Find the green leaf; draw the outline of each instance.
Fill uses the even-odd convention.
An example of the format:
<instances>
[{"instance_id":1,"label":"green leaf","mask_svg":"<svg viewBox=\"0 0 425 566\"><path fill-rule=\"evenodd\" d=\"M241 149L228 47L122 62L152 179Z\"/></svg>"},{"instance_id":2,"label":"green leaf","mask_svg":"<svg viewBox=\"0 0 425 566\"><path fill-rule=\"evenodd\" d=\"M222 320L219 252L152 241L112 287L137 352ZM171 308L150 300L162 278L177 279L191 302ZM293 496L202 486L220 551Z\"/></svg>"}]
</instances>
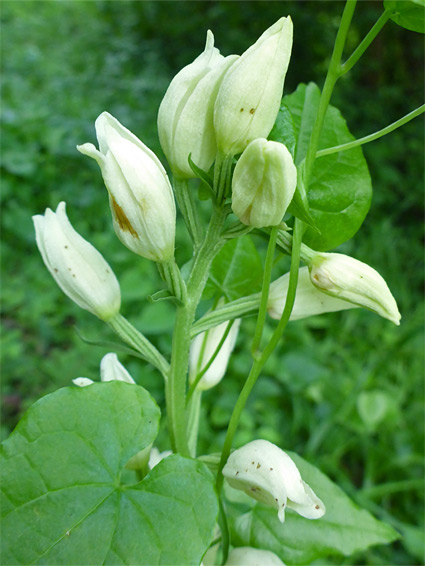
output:
<instances>
[{"instance_id":1,"label":"green leaf","mask_svg":"<svg viewBox=\"0 0 425 566\"><path fill-rule=\"evenodd\" d=\"M31 407L2 448L2 556L4 564L98 565L117 564L198 564L212 539L217 513L217 505L212 476L202 463L175 455L163 460L141 482L130 485L121 482L121 474L129 458L153 442L159 427L159 409L148 393L141 387L120 382L92 384L83 388L65 388L45 397Z\"/></svg>"},{"instance_id":2,"label":"green leaf","mask_svg":"<svg viewBox=\"0 0 425 566\"><path fill-rule=\"evenodd\" d=\"M294 453L288 452L298 467L304 480L308 483L325 504L327 513L319 520L308 520L288 510L283 524L278 520L276 510L257 505L252 510L236 519L233 525L233 544L240 546L244 545L269 550L275 553L288 565L308 564L316 559L338 554L349 556L356 552L364 550L373 545L389 543L397 539L398 535L392 527L375 519L368 511L361 509L348 498L342 490L316 468Z\"/></svg>"},{"instance_id":3,"label":"green leaf","mask_svg":"<svg viewBox=\"0 0 425 566\"><path fill-rule=\"evenodd\" d=\"M425 33L425 0L384 0L384 8L388 11L394 12L391 18L398 25L409 30L421 33Z\"/></svg>"},{"instance_id":4,"label":"green leaf","mask_svg":"<svg viewBox=\"0 0 425 566\"><path fill-rule=\"evenodd\" d=\"M282 103L272 130L269 135L268 140L275 141L285 144L287 148L290 152L293 158L295 157L295 153L297 134L292 115L288 107L283 103Z\"/></svg>"},{"instance_id":5,"label":"green leaf","mask_svg":"<svg viewBox=\"0 0 425 566\"><path fill-rule=\"evenodd\" d=\"M225 244L220 252L213 261L208 281L204 293L204 298L210 298L216 295L223 296L230 300L234 300L239 298L256 292L261 289L263 270L261 259L255 246L249 236L245 236L230 241Z\"/></svg>"},{"instance_id":6,"label":"green leaf","mask_svg":"<svg viewBox=\"0 0 425 566\"><path fill-rule=\"evenodd\" d=\"M147 359L135 350L122 344L107 340L92 340L85 337L78 328L77 326L74 326L75 331L78 336L81 340L83 342L90 345L97 346L104 348L107 348L111 351L116 352L120 352L134 356L139 358L143 360Z\"/></svg>"},{"instance_id":7,"label":"green leaf","mask_svg":"<svg viewBox=\"0 0 425 566\"><path fill-rule=\"evenodd\" d=\"M304 243L316 250L325 251L336 247L351 238L360 227L369 209L372 195L371 180L361 147L353 149L317 158L314 165L307 194L311 214L318 232L309 226L304 236ZM305 158L320 99L320 90L314 83L299 85L294 93L284 97L283 102L291 111L297 136L297 143L295 155L296 165ZM335 107L329 106L327 111L318 149L336 146L353 140L344 119ZM285 143L285 137L281 140Z\"/></svg>"}]
</instances>

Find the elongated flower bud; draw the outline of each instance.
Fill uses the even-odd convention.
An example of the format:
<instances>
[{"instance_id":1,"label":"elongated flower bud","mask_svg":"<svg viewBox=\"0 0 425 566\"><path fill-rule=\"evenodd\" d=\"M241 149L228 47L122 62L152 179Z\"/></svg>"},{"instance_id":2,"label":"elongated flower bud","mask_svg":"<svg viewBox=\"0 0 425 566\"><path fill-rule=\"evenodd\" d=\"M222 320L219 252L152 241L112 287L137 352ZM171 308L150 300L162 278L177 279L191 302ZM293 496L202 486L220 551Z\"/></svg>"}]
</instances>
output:
<instances>
[{"instance_id":1,"label":"elongated flower bud","mask_svg":"<svg viewBox=\"0 0 425 566\"><path fill-rule=\"evenodd\" d=\"M107 353L102 359L100 365L100 374L102 382L117 381L121 381L132 384L136 383L124 366L120 363L116 354L114 353ZM94 383L93 380L84 377L73 379L73 383L79 387L83 387Z\"/></svg>"},{"instance_id":2,"label":"elongated flower bud","mask_svg":"<svg viewBox=\"0 0 425 566\"><path fill-rule=\"evenodd\" d=\"M101 254L88 242L74 230L67 217L65 202L60 202L55 213L48 208L44 215L33 216L36 235L36 242L45 264L63 292L79 306L105 321L110 319L119 312L121 300L120 289L118 282L112 270Z\"/></svg>"},{"instance_id":3,"label":"elongated flower bud","mask_svg":"<svg viewBox=\"0 0 425 566\"><path fill-rule=\"evenodd\" d=\"M226 74L220 87L215 104L214 121L218 149L225 155L234 155L242 152L249 143L257 138L266 138L272 129L278 113L283 92L283 87L292 47L293 25L290 17L280 19L262 34L255 44L250 47L230 68Z\"/></svg>"},{"instance_id":4,"label":"elongated flower bud","mask_svg":"<svg viewBox=\"0 0 425 566\"><path fill-rule=\"evenodd\" d=\"M313 258L309 266L311 282L319 289L330 296L339 298L370 310L398 325L401 317L396 302L385 281L379 273L367 264L346 255L335 253L317 253Z\"/></svg>"},{"instance_id":5,"label":"elongated flower bud","mask_svg":"<svg viewBox=\"0 0 425 566\"><path fill-rule=\"evenodd\" d=\"M300 515L309 519L317 519L324 515L325 508L322 502L302 479L297 467L290 457L282 450L270 442L263 440L254 440L231 454L224 468L223 473L231 487L241 490L255 499L278 510L278 519L284 523L286 507L294 510Z\"/></svg>"},{"instance_id":6,"label":"elongated flower bud","mask_svg":"<svg viewBox=\"0 0 425 566\"><path fill-rule=\"evenodd\" d=\"M195 176L188 162L189 153L194 163L203 170L208 171L213 163L217 150L213 120L214 105L218 90L227 68L239 57L235 56L223 57L214 46L214 35L208 30L205 50L193 62L182 69L173 79L160 105L158 116L158 129L161 146L175 176L181 178L191 178Z\"/></svg>"},{"instance_id":7,"label":"elongated flower bud","mask_svg":"<svg viewBox=\"0 0 425 566\"><path fill-rule=\"evenodd\" d=\"M247 225L259 228L277 225L281 222L295 192L297 181L297 170L291 155L286 146L281 143L267 140L263 138L258 138L250 143L241 156L235 168L232 183L232 209L241 222Z\"/></svg>"},{"instance_id":8,"label":"elongated flower bud","mask_svg":"<svg viewBox=\"0 0 425 566\"><path fill-rule=\"evenodd\" d=\"M311 283L308 267L303 267L299 270L298 281L294 305L291 313L290 320L296 320L320 314L355 308L358 306L347 301L330 296L319 290ZM271 318L276 319L280 319L282 315L286 300L289 284L289 272L274 281L270 286L267 310Z\"/></svg>"},{"instance_id":9,"label":"elongated flower bud","mask_svg":"<svg viewBox=\"0 0 425 566\"><path fill-rule=\"evenodd\" d=\"M227 560L225 566L285 566L285 565L276 554L270 551L257 549L250 547L239 547L231 550Z\"/></svg>"},{"instance_id":10,"label":"elongated flower bud","mask_svg":"<svg viewBox=\"0 0 425 566\"><path fill-rule=\"evenodd\" d=\"M190 361L189 378L190 384L194 382L197 376L206 366L223 338L229 323L225 322L207 331L196 336L192 343L190 353ZM226 371L229 359L235 345L240 325L241 319L236 319L233 324L218 353L214 360L201 379L197 387L200 390L207 390L218 384L224 376Z\"/></svg>"},{"instance_id":11,"label":"elongated flower bud","mask_svg":"<svg viewBox=\"0 0 425 566\"><path fill-rule=\"evenodd\" d=\"M100 151L92 144L88 143L76 147L80 152L93 158L98 162L108 191L115 232L123 244L135 253L151 260L160 262L170 260L174 254L176 212L173 194L166 172L155 154L136 137L107 112L103 112L95 122Z\"/></svg>"}]
</instances>

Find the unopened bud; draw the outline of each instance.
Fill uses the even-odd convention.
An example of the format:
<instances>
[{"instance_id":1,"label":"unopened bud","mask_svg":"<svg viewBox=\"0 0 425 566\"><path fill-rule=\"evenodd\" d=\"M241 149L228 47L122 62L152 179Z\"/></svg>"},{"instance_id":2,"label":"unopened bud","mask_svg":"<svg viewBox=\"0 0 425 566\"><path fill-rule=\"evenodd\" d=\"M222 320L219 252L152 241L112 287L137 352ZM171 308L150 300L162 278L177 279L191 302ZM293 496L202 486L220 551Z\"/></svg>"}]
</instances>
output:
<instances>
[{"instance_id":1,"label":"unopened bud","mask_svg":"<svg viewBox=\"0 0 425 566\"><path fill-rule=\"evenodd\" d=\"M302 516L309 519L317 519L323 516L325 512L325 507L322 501L318 498L310 487L302 480L299 470L291 458L277 446L265 440L254 440L231 454L224 468L223 473L231 487L242 490L248 495L268 506L278 509L278 518L283 523L285 519L285 507L292 509Z\"/></svg>"},{"instance_id":2,"label":"unopened bud","mask_svg":"<svg viewBox=\"0 0 425 566\"><path fill-rule=\"evenodd\" d=\"M96 121L96 131L100 151L92 144L88 143L76 147L80 152L95 159L100 167L105 184L108 191L115 232L123 244L135 253L154 261L161 262L170 260L174 254L176 211L172 189L165 170L156 155L135 136L107 112L103 112Z\"/></svg>"},{"instance_id":3,"label":"unopened bud","mask_svg":"<svg viewBox=\"0 0 425 566\"><path fill-rule=\"evenodd\" d=\"M120 381L135 385L135 382L124 366L120 363L116 354L114 353L109 353L102 357L100 365L100 370L101 382ZM93 380L84 377L80 377L72 380L74 384L80 387L84 387L93 383Z\"/></svg>"},{"instance_id":4,"label":"unopened bud","mask_svg":"<svg viewBox=\"0 0 425 566\"><path fill-rule=\"evenodd\" d=\"M329 295L368 309L398 325L401 317L396 302L385 281L379 273L367 264L346 255L335 253L317 253L310 262L309 268L311 281L315 287Z\"/></svg>"},{"instance_id":5,"label":"unopened bud","mask_svg":"<svg viewBox=\"0 0 425 566\"><path fill-rule=\"evenodd\" d=\"M282 220L295 192L297 181L297 170L289 150L281 143L260 138L251 142L242 154L235 168L232 183L232 210L243 224L259 228L278 225Z\"/></svg>"},{"instance_id":6,"label":"unopened bud","mask_svg":"<svg viewBox=\"0 0 425 566\"><path fill-rule=\"evenodd\" d=\"M230 68L224 77L217 96L214 113L214 124L218 149L225 155L234 155L242 152L249 143L255 139L261 137L266 138L272 129L280 107L285 77L289 62L292 46L293 27L291 17L280 19L262 34L255 44L250 47Z\"/></svg>"},{"instance_id":7,"label":"unopened bud","mask_svg":"<svg viewBox=\"0 0 425 566\"><path fill-rule=\"evenodd\" d=\"M355 308L358 306L347 301L330 296L319 290L311 283L308 267L302 267L299 271L294 305L290 316L290 320L296 320L320 314ZM287 273L271 283L269 293L267 309L271 318L279 320L281 318L286 301L289 284L290 274Z\"/></svg>"},{"instance_id":8,"label":"unopened bud","mask_svg":"<svg viewBox=\"0 0 425 566\"><path fill-rule=\"evenodd\" d=\"M88 242L74 230L67 217L65 202L60 202L55 213L50 209L46 209L45 214L33 216L36 235L36 242L45 264L63 292L79 306L105 321L110 319L119 312L121 299L119 284L112 270L101 254Z\"/></svg>"},{"instance_id":9,"label":"unopened bud","mask_svg":"<svg viewBox=\"0 0 425 566\"><path fill-rule=\"evenodd\" d=\"M182 69L173 79L160 105L158 116L158 131L162 148L174 175L180 178L191 178L195 176L188 162L189 154L195 165L208 172L213 162L217 151L213 121L214 105L218 90L224 75L229 66L239 57L235 56L223 57L214 46L214 35L208 30L205 50L193 62Z\"/></svg>"},{"instance_id":10,"label":"unopened bud","mask_svg":"<svg viewBox=\"0 0 425 566\"><path fill-rule=\"evenodd\" d=\"M224 566L285 566L285 565L276 554L270 551L257 549L250 547L238 547L231 550Z\"/></svg>"}]
</instances>

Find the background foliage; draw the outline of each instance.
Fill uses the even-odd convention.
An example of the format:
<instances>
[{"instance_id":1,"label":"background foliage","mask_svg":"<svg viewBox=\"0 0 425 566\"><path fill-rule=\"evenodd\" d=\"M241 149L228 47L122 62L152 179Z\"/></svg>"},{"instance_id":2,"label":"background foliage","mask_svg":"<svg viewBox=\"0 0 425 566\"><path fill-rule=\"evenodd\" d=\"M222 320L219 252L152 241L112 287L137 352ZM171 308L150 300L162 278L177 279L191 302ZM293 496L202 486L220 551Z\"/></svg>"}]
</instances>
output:
<instances>
[{"instance_id":1,"label":"background foliage","mask_svg":"<svg viewBox=\"0 0 425 566\"><path fill-rule=\"evenodd\" d=\"M43 265L35 245L31 216L65 199L73 226L105 254L119 278L123 295L123 313L165 352L169 352L173 308L166 303L147 303L146 297L161 287L154 265L128 252L113 235L105 191L95 164L76 153L75 144L94 140L94 119L107 109L162 157L156 130L156 111L172 76L202 51L207 28L212 28L222 54L240 53L280 16L290 14L294 22L294 48L284 93L293 92L299 82L316 81L321 87L344 3L337 1L308 2L132 1L66 1L61 2L5 1L2 6L2 205L3 211L2 264L2 368L2 437L7 436L25 409L39 397L69 384L72 378L82 375L98 380L98 363L106 350L83 343L74 330L75 324L88 339L113 338L100 322L74 305L63 295ZM238 446L254 438L264 438L302 455L339 483L357 501L403 533L401 542L333 563L358 564L423 564L423 292L422 225L423 179L423 120L417 119L390 136L364 147L374 186L373 206L359 234L338 249L372 265L384 276L396 298L403 318L400 328L359 309L290 323L285 340L269 361L244 413L236 440ZM341 109L351 132L358 138L382 127L423 103L423 37L389 22L360 63L338 83L332 104ZM251 363L244 347L255 326L252 319L245 320L225 381L204 396L199 453L220 450L229 416ZM348 50L352 50L381 13L381 2L359 2L348 40ZM164 402L161 377L139 360L121 355L120 359L162 407ZM176 252L180 265L191 258L187 235L178 230ZM168 448L165 428L159 433L159 447ZM276 276L287 270L284 258L275 267Z\"/></svg>"}]
</instances>

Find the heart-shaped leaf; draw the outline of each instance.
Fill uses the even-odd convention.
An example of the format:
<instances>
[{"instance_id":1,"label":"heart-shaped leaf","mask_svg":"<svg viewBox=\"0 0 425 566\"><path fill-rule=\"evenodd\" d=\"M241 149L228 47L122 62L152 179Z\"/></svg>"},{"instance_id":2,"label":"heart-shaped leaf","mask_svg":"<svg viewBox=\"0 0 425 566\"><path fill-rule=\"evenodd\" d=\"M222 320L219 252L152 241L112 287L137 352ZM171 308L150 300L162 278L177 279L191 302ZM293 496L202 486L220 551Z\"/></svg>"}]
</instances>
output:
<instances>
[{"instance_id":1,"label":"heart-shaped leaf","mask_svg":"<svg viewBox=\"0 0 425 566\"><path fill-rule=\"evenodd\" d=\"M121 481L122 472L129 458L152 443L158 431L160 412L154 401L142 387L118 382L107 382L80 388L65 388L45 397L31 407L2 448L2 558L4 564L64 564L68 565L135 564L140 565L163 564L198 564L211 541L217 515L217 503L211 474L202 463L175 455L163 460L141 482L130 484Z\"/></svg>"}]
</instances>

